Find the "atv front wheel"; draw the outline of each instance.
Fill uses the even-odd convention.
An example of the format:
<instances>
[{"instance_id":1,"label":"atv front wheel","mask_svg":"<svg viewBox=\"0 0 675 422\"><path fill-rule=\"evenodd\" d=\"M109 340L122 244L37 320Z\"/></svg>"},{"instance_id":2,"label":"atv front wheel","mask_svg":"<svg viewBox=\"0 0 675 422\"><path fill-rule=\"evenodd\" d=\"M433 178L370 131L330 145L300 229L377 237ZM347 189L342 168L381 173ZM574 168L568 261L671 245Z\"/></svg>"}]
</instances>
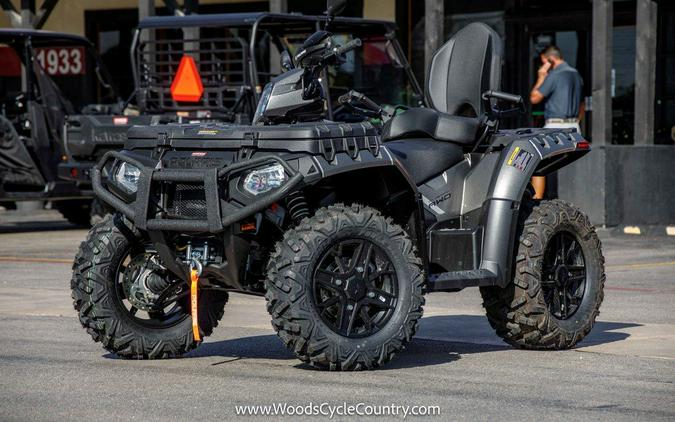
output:
<instances>
[{"instance_id":1,"label":"atv front wheel","mask_svg":"<svg viewBox=\"0 0 675 422\"><path fill-rule=\"evenodd\" d=\"M178 280L164 269L153 250L147 245L136 231L119 215L109 215L91 229L86 240L82 242L74 263L71 284L73 302L81 323L96 342L101 342L105 349L122 357L142 359L166 358L179 356L195 348L199 342L193 340L192 324L187 283ZM202 337L210 335L222 316L228 298L227 293L213 290L199 290L199 324ZM141 276L143 282L137 283Z\"/></svg>"},{"instance_id":2,"label":"atv front wheel","mask_svg":"<svg viewBox=\"0 0 675 422\"><path fill-rule=\"evenodd\" d=\"M528 349L564 349L573 347L589 333L599 312L603 297L603 289L605 280L604 263L600 241L587 216L570 204L559 200L542 201L538 206L528 200L523 203L515 265L513 282L503 289L498 287L482 287L481 292L489 321L499 336L511 345Z\"/></svg>"},{"instance_id":3,"label":"atv front wheel","mask_svg":"<svg viewBox=\"0 0 675 422\"><path fill-rule=\"evenodd\" d=\"M277 245L268 265L267 292L267 308L272 317L272 324L282 341L303 361L318 367L333 370L356 370L382 366L407 344L415 333L424 302L422 288L424 279L420 260L416 255L412 242L403 229L370 207L335 205L317 211L313 217L304 219L297 227L288 231Z\"/></svg>"}]
</instances>

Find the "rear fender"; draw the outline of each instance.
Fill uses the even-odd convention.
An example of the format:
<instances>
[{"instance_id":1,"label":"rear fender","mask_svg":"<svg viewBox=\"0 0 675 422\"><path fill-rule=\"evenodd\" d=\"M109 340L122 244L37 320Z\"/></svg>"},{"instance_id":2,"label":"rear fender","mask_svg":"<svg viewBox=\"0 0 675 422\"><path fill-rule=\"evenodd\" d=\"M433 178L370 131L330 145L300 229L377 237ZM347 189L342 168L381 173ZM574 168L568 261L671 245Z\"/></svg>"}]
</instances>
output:
<instances>
[{"instance_id":1,"label":"rear fender","mask_svg":"<svg viewBox=\"0 0 675 422\"><path fill-rule=\"evenodd\" d=\"M567 131L547 131L531 137L521 137L506 145L500 154L493 178L485 201L482 207L482 223L485 228L480 268L488 270L496 275L499 284L504 287L511 278L511 268L520 203L533 175L543 175L555 170L581 157L590 151L590 145L578 133Z\"/></svg>"}]
</instances>

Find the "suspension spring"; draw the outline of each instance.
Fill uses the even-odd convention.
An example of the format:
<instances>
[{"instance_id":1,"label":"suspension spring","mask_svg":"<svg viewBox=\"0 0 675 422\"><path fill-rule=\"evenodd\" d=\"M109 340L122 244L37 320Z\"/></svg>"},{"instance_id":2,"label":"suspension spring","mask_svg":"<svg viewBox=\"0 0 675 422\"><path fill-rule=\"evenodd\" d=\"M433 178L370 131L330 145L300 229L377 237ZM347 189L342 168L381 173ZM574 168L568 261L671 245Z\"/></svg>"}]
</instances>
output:
<instances>
[{"instance_id":1,"label":"suspension spring","mask_svg":"<svg viewBox=\"0 0 675 422\"><path fill-rule=\"evenodd\" d=\"M301 192L297 191L289 195L286 200L288 211L291 217L296 224L300 222L304 218L309 216L310 214L309 206L304 196Z\"/></svg>"}]
</instances>

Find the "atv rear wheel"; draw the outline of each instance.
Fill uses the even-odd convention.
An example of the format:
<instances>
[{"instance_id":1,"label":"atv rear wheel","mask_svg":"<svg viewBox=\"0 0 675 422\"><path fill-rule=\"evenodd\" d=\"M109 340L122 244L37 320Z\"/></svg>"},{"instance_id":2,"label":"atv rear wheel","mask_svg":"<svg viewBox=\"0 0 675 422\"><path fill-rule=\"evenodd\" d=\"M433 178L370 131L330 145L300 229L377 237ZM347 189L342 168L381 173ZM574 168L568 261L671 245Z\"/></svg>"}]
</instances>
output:
<instances>
[{"instance_id":1,"label":"atv rear wheel","mask_svg":"<svg viewBox=\"0 0 675 422\"><path fill-rule=\"evenodd\" d=\"M535 206L533 202L527 201L523 204L513 281L506 288L492 287L482 287L481 291L490 324L506 342L518 347L530 349L563 349L572 347L584 338L590 331L598 314L603 298L603 289L605 280L604 263L600 241L587 216L570 204L559 200L544 201Z\"/></svg>"},{"instance_id":2,"label":"atv rear wheel","mask_svg":"<svg viewBox=\"0 0 675 422\"><path fill-rule=\"evenodd\" d=\"M146 248L142 238L120 215L108 215L90 230L86 240L81 244L73 266L71 285L73 302L81 323L96 342L101 342L108 351L127 358L150 359L176 357L194 349L198 344L193 338L187 283L182 282L162 269L161 263L150 248ZM228 293L210 290L199 290L199 323L202 337L210 335L222 316ZM145 273L142 284L133 284L140 275ZM155 301L162 299L161 304Z\"/></svg>"},{"instance_id":3,"label":"atv rear wheel","mask_svg":"<svg viewBox=\"0 0 675 422\"><path fill-rule=\"evenodd\" d=\"M282 341L303 361L318 367L333 370L356 370L382 366L407 344L415 333L424 302L422 288L424 279L420 260L416 255L412 242L403 229L370 207L335 205L317 211L313 217L304 219L297 227L288 231L277 245L268 265L267 292L267 308L272 317L272 324Z\"/></svg>"}]
</instances>

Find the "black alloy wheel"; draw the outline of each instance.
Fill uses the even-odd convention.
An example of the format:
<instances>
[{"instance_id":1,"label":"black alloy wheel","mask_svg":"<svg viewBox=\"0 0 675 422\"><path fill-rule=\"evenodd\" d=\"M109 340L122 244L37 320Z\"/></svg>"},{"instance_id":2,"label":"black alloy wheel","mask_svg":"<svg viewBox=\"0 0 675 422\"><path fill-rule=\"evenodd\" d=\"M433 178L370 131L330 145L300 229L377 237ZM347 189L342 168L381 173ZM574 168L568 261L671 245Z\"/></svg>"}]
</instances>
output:
<instances>
[{"instance_id":1,"label":"black alloy wheel","mask_svg":"<svg viewBox=\"0 0 675 422\"><path fill-rule=\"evenodd\" d=\"M583 300L586 284L586 268L584 255L581 246L576 238L572 233L565 231L560 231L551 238L546 248L542 265L542 280L541 284L545 301L550 313L556 318L562 320L568 319L574 315Z\"/></svg>"},{"instance_id":2,"label":"black alloy wheel","mask_svg":"<svg viewBox=\"0 0 675 422\"><path fill-rule=\"evenodd\" d=\"M390 319L396 306L398 294L398 283L392 262L383 250L368 240L362 239L343 239L332 245L320 256L313 278L313 300L322 320L335 332L345 337L354 338L370 336L383 328Z\"/></svg>"}]
</instances>

